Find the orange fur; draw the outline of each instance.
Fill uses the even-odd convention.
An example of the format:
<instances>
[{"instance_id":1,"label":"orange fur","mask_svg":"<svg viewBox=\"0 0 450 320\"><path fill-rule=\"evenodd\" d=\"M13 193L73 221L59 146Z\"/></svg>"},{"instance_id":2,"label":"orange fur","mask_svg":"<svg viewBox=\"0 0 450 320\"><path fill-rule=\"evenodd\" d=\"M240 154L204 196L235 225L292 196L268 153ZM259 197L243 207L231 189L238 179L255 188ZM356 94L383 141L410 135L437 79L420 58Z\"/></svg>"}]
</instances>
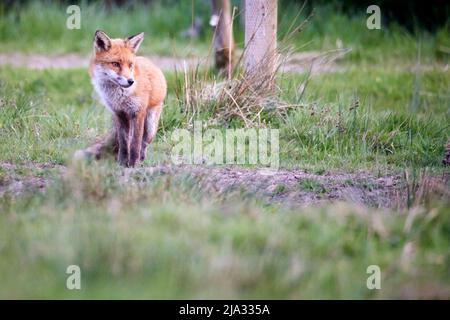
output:
<instances>
[{"instance_id":1,"label":"orange fur","mask_svg":"<svg viewBox=\"0 0 450 320\"><path fill-rule=\"evenodd\" d=\"M114 139L109 139L117 146L118 160L121 165L134 167L139 160L144 160L147 146L152 140L156 133L167 89L165 77L159 68L154 65L149 59L135 55L143 38L143 33L124 39L110 39L103 31L96 31L94 39L94 50L90 61L89 72L92 82L104 105L113 112L114 124ZM101 151L106 149L102 144L97 142L95 147L87 148L88 152L98 158Z\"/></svg>"}]
</instances>

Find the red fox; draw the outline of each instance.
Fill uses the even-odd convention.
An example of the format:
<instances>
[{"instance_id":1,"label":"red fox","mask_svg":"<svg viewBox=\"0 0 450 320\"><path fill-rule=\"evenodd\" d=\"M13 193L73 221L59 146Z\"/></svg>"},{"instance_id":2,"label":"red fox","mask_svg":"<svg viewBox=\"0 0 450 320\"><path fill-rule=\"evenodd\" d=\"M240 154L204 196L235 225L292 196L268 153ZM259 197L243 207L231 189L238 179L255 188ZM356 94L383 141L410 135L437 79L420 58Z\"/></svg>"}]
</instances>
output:
<instances>
[{"instance_id":1,"label":"red fox","mask_svg":"<svg viewBox=\"0 0 450 320\"><path fill-rule=\"evenodd\" d=\"M162 71L146 58L135 55L145 36L142 32L124 39L110 39L104 31L96 30L94 38L94 50L90 61L89 72L92 83L102 102L113 114L114 130L103 139L95 143L81 153L85 155L100 157L105 148L112 144L117 152L117 160L121 166L134 167L138 162L145 159L147 146L153 139L157 130L167 89L166 81Z\"/></svg>"}]
</instances>

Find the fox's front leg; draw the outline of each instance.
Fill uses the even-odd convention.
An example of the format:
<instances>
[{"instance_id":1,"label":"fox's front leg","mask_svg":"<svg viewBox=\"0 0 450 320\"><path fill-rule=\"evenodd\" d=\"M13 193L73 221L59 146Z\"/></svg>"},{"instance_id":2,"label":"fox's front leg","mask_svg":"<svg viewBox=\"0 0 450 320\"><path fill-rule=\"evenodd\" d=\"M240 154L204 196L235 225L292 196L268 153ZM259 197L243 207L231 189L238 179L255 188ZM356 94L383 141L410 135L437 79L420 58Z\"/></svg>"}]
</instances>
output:
<instances>
[{"instance_id":1,"label":"fox's front leg","mask_svg":"<svg viewBox=\"0 0 450 320\"><path fill-rule=\"evenodd\" d=\"M130 124L130 120L126 113L121 112L116 114L114 118L115 120L116 131L118 146L118 161L120 165L125 166L129 166L129 156L130 136L130 132L131 128Z\"/></svg>"},{"instance_id":2,"label":"fox's front leg","mask_svg":"<svg viewBox=\"0 0 450 320\"><path fill-rule=\"evenodd\" d=\"M133 132L130 147L130 153L129 166L133 168L140 159L141 148L144 129L145 113L137 114L132 120Z\"/></svg>"}]
</instances>

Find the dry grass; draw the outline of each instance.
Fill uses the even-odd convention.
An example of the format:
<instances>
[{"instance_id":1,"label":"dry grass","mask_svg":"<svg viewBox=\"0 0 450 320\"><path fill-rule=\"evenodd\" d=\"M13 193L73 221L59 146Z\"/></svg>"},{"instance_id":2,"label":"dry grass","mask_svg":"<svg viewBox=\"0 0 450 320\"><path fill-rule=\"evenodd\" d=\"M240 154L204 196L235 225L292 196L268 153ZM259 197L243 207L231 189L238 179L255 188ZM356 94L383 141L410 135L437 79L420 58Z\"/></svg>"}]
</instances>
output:
<instances>
[{"instance_id":1,"label":"dry grass","mask_svg":"<svg viewBox=\"0 0 450 320\"><path fill-rule=\"evenodd\" d=\"M411 170L412 171L404 170L405 189L403 193L405 197L403 202L407 208L411 208L433 203L435 201L441 199L450 199L450 190L449 186L450 182L450 174L444 172L441 177L431 174L426 167L418 172Z\"/></svg>"},{"instance_id":2,"label":"dry grass","mask_svg":"<svg viewBox=\"0 0 450 320\"><path fill-rule=\"evenodd\" d=\"M189 68L185 65L183 70L176 70L177 85L175 93L190 124L199 115L207 110L209 124L229 124L236 120L240 121L244 127L265 127L270 117L283 118L288 110L297 107L299 104L281 99L282 89L277 86L277 74L295 52L294 48L290 44L293 36L301 32L310 19L312 15L308 16L302 23L297 23L302 9L278 45L276 52L268 51L257 66L251 70L246 70L244 66L245 55L248 50L247 46L243 48L235 62L232 70L226 78L221 75L217 76L206 68L201 68L202 64L208 65L211 58L211 50L206 58L193 68ZM309 73L304 82L297 87L304 88L309 78Z\"/></svg>"},{"instance_id":3,"label":"dry grass","mask_svg":"<svg viewBox=\"0 0 450 320\"><path fill-rule=\"evenodd\" d=\"M207 113L209 117L208 124L228 124L238 119L246 127L258 127L265 126L269 115L283 117L288 109L296 107L297 105L281 99L280 88L276 87L270 88L276 80L276 73L255 72L250 74L245 73L241 65L243 59L239 59L238 64L235 69L232 79L223 79L210 74L207 70L200 72L200 65L192 69L185 68L181 73L177 70L177 86L175 92L180 104L190 123L201 114ZM284 59L277 59L277 71L283 63Z\"/></svg>"}]
</instances>

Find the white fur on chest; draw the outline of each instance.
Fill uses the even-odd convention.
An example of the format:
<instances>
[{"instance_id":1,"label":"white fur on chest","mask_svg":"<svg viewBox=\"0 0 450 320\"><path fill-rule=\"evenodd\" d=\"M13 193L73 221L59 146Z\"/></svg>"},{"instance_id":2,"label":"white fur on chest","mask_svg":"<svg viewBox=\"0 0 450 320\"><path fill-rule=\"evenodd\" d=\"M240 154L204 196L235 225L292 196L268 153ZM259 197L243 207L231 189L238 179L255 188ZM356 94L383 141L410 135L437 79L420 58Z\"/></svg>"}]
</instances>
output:
<instances>
[{"instance_id":1,"label":"white fur on chest","mask_svg":"<svg viewBox=\"0 0 450 320\"><path fill-rule=\"evenodd\" d=\"M135 113L139 110L140 106L140 102L138 98L133 95L134 86L127 88L123 88L119 85L111 80L107 77L99 70L94 70L93 76L91 81L95 90L100 97L101 101L108 109L114 113L120 112L124 112L131 115Z\"/></svg>"}]
</instances>

